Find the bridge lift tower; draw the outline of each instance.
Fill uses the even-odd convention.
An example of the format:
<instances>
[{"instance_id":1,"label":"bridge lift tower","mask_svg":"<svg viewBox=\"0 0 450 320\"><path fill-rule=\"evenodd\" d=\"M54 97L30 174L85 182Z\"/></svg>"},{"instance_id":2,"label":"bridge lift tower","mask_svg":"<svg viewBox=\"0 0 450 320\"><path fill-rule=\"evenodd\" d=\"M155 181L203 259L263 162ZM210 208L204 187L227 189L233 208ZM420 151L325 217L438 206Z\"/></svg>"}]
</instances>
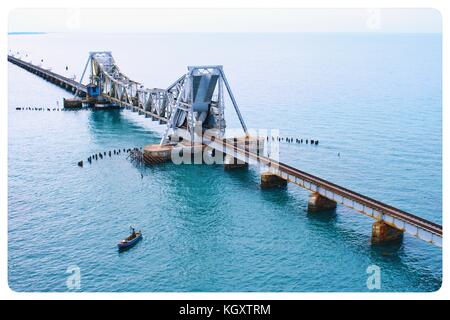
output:
<instances>
[{"instance_id":1,"label":"bridge lift tower","mask_svg":"<svg viewBox=\"0 0 450 320\"><path fill-rule=\"evenodd\" d=\"M222 138L225 133L226 124L224 111L225 107L224 90L225 89L233 105L243 130L247 134L247 128L224 72L223 67L219 65L213 66L189 66L187 73L168 88L169 96L174 97L172 113L167 124L167 127L161 140L160 145L166 144L170 133L175 133L177 128L182 128L187 129L191 136L189 140L194 141L194 132L202 132L209 129L216 129L219 137ZM201 129L197 127L201 125Z\"/></svg>"}]
</instances>

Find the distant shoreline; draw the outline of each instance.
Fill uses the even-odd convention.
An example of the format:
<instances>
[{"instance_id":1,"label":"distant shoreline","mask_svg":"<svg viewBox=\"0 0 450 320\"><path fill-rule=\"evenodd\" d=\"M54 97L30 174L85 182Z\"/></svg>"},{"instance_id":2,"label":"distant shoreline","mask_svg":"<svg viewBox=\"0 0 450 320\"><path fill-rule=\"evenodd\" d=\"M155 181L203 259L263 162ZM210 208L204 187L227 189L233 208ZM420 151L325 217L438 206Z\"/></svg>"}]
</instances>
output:
<instances>
[{"instance_id":1,"label":"distant shoreline","mask_svg":"<svg viewBox=\"0 0 450 320\"><path fill-rule=\"evenodd\" d=\"M41 34L45 34L48 32L8 32L8 35L26 35Z\"/></svg>"}]
</instances>

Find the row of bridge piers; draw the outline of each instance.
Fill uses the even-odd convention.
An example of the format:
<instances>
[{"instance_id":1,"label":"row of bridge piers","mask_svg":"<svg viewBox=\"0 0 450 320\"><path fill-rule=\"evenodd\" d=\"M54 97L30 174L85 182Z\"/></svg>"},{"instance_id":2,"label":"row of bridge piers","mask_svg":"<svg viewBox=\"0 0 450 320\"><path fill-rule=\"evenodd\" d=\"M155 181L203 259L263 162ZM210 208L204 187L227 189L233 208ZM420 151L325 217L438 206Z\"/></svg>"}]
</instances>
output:
<instances>
[{"instance_id":1,"label":"row of bridge piers","mask_svg":"<svg viewBox=\"0 0 450 320\"><path fill-rule=\"evenodd\" d=\"M382 220L378 220L373 223L371 241L374 244L381 244L399 241L403 238L403 231L391 226ZM337 207L337 202L321 195L317 192L311 192L309 196L307 210L311 214L322 212L327 212L334 213ZM288 182L287 180L277 175L270 172L263 172L261 175L261 189L281 188L285 188Z\"/></svg>"},{"instance_id":2,"label":"row of bridge piers","mask_svg":"<svg viewBox=\"0 0 450 320\"><path fill-rule=\"evenodd\" d=\"M381 220L378 220L373 223L371 240L372 244L383 244L401 241L404 232L392 226ZM145 145L143 154L144 162L148 164L153 164L171 161L174 146L169 144L161 145L154 145ZM311 192L309 196L307 210L309 214L313 214L321 212L328 212L331 214L337 209L337 202L322 195L317 192ZM269 171L263 171L260 176L260 185L261 189L287 188L288 181L282 177ZM232 156L228 154L224 154L223 164L224 170L247 169L249 165L248 163ZM194 152L200 154L204 152L206 145L195 145ZM187 143L185 148L192 152L190 143ZM236 139L232 139L236 146ZM212 149L213 153L217 150Z\"/></svg>"},{"instance_id":3,"label":"row of bridge piers","mask_svg":"<svg viewBox=\"0 0 450 320\"><path fill-rule=\"evenodd\" d=\"M378 244L391 243L396 241L400 241L403 237L403 231L389 225L385 222L381 220L376 220L372 226L372 233L371 242L374 244ZM336 211L337 205L336 201L335 201L323 196L317 192L311 192L309 196L307 210L311 214L322 212L328 212L332 213ZM263 172L261 175L261 189L280 188L285 188L288 181L281 177L270 172Z\"/></svg>"}]
</instances>

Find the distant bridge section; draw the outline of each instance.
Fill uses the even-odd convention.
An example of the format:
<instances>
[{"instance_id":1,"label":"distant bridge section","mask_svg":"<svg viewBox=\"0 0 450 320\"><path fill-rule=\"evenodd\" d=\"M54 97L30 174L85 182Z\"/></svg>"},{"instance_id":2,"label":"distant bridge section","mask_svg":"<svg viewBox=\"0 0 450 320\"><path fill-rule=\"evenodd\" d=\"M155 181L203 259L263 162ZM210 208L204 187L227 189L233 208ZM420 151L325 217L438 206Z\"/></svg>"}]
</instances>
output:
<instances>
[{"instance_id":1,"label":"distant bridge section","mask_svg":"<svg viewBox=\"0 0 450 320\"><path fill-rule=\"evenodd\" d=\"M62 88L75 94L77 92L82 96L86 96L87 90L86 86L74 80L55 73L50 70L32 64L32 63L24 61L11 55L8 55L8 61L48 81Z\"/></svg>"}]
</instances>

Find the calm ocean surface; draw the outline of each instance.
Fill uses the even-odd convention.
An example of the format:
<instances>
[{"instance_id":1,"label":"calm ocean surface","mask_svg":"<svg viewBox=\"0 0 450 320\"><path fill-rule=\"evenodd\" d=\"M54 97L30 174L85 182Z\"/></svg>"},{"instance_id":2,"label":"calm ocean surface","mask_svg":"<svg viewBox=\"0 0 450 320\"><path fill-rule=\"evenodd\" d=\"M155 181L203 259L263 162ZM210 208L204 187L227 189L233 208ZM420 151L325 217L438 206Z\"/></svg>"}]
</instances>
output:
<instances>
[{"instance_id":1,"label":"calm ocean surface","mask_svg":"<svg viewBox=\"0 0 450 320\"><path fill-rule=\"evenodd\" d=\"M9 285L15 291L66 291L67 268L74 264L81 269L81 291L367 291L367 266L374 264L381 268L381 291L434 291L440 288L442 277L442 250L406 235L400 247L371 247L370 240L372 220L340 205L335 213L311 214L306 213L308 192L294 185L284 190L260 191L258 170L225 172L221 166L165 164L153 167L137 167L126 160L124 155L107 158L81 168L75 164L93 153L159 142L161 127L130 111L102 111L54 112L15 111L16 107L56 107L69 93L9 63L8 237ZM34 64L44 59L44 65L59 73L80 76L90 51L111 51L122 72L150 87L166 87L184 73L187 65L219 64L223 66L247 124L251 128L279 129L282 136L319 139L320 146L281 144L281 161L438 223L442 223L442 155L441 36L421 34L171 34L126 35L96 34L79 35L57 34L8 36L10 49L27 53ZM144 240L126 253L117 253L116 242L127 234L130 223L143 230ZM232 106L228 103L227 126L239 127Z\"/></svg>"}]
</instances>

